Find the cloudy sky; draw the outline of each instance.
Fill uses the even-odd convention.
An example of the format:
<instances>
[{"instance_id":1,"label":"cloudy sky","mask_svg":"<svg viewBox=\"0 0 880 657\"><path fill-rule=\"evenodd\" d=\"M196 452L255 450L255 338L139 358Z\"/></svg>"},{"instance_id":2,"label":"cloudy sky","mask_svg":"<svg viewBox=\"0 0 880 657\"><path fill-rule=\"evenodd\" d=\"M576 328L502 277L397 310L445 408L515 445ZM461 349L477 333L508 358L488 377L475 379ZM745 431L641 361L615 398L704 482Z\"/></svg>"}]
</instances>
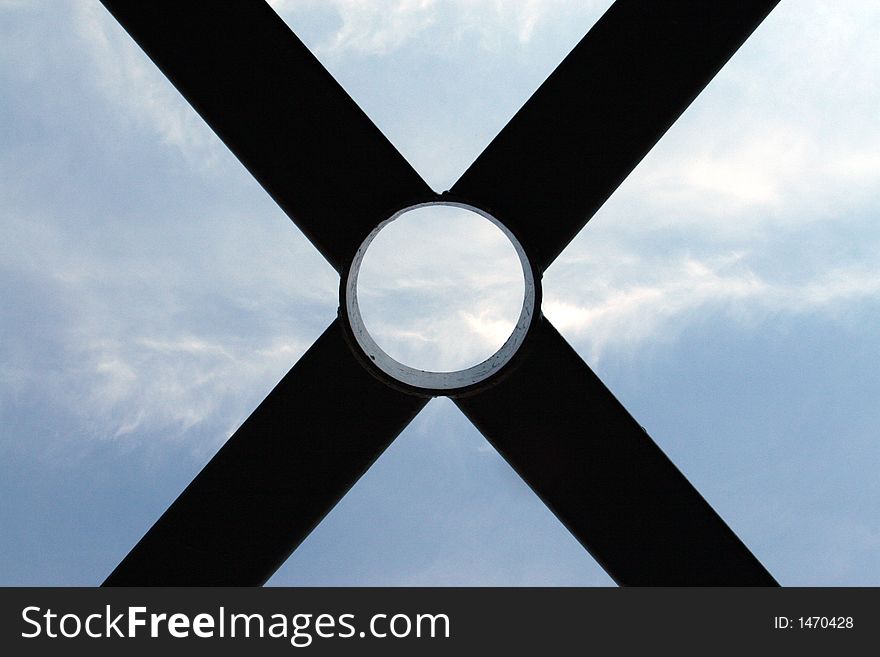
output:
<instances>
[{"instance_id":1,"label":"cloudy sky","mask_svg":"<svg viewBox=\"0 0 880 657\"><path fill-rule=\"evenodd\" d=\"M96 1L0 0L0 585L92 584L100 582L335 316L338 276ZM789 585L880 585L880 150L880 4L870 1L784 0L552 266L544 278L544 312L780 582ZM598 18L611 2L436 0L276 0L275 9L436 191L449 187ZM280 585L395 584L607 585L612 582L447 399L434 399L270 581ZM450 354L437 344L451 315L411 317L386 338L429 359L479 353L495 336L492 313L475 321L457 308L453 317L469 329ZM453 302L453 286L395 284L373 286L390 317L419 293L432 309ZM467 274L481 284L481 306L503 305L501 281L487 268Z\"/></svg>"}]
</instances>

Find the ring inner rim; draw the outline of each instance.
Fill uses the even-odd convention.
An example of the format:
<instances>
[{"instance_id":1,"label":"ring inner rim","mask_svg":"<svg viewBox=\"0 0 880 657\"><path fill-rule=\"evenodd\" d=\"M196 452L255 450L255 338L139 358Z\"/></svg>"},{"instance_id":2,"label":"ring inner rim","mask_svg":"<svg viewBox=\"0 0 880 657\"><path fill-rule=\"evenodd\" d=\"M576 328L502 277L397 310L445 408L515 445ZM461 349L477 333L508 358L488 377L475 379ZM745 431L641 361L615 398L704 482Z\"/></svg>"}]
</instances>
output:
<instances>
[{"instance_id":1,"label":"ring inner rim","mask_svg":"<svg viewBox=\"0 0 880 657\"><path fill-rule=\"evenodd\" d=\"M376 226L361 244L350 265L344 290L345 311L353 337L367 358L382 372L397 381L421 390L449 391L468 387L484 381L493 375L509 362L523 344L535 314L536 286L535 274L522 246L509 229L501 222L489 213L466 203L451 201L428 201L403 208ZM453 207L471 211L490 221L502 231L512 244L519 258L523 273L524 291L522 309L511 334L500 348L488 358L468 368L448 372L426 371L403 364L385 352L375 341L365 326L360 310L357 295L358 278L363 259L369 246L382 229L405 213L420 208L439 205Z\"/></svg>"}]
</instances>

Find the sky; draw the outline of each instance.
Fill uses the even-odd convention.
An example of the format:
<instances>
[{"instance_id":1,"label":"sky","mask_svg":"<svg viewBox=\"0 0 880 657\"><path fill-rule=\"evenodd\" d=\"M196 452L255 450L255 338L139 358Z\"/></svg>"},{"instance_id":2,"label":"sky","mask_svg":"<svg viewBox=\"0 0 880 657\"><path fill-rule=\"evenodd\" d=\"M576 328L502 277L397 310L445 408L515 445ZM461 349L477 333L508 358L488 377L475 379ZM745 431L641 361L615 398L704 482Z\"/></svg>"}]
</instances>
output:
<instances>
[{"instance_id":1,"label":"sky","mask_svg":"<svg viewBox=\"0 0 880 657\"><path fill-rule=\"evenodd\" d=\"M430 205L407 210L380 230L367 249L358 271L357 302L365 327L384 351L399 362L428 371L455 371L474 366L490 358L503 346L518 322L525 300L525 286L523 265L513 244L500 228L476 212L457 206Z\"/></svg>"},{"instance_id":2,"label":"sky","mask_svg":"<svg viewBox=\"0 0 880 657\"><path fill-rule=\"evenodd\" d=\"M90 585L99 584L335 316L338 276L96 0L0 0L0 452L0 585ZM784 585L880 585L880 256L880 5L869 0L784 0L547 271L542 310L775 577ZM610 1L276 0L272 6L435 190L448 189L602 13ZM612 585L610 579L448 400L434 399L269 581L274 585ZM493 333L471 332L467 348L479 351ZM433 302L449 301L450 285L424 291ZM407 295L393 286L383 291L389 307ZM402 344L435 323L424 322L399 338Z\"/></svg>"}]
</instances>

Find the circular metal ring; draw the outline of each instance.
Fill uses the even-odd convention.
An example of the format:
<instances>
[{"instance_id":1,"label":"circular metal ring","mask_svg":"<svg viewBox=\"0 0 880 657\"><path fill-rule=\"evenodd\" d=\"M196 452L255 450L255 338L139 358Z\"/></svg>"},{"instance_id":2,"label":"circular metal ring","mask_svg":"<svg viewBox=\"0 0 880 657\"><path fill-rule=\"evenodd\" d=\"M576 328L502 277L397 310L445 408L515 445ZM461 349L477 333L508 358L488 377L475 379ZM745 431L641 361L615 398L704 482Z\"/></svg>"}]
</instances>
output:
<instances>
[{"instance_id":1,"label":"circular metal ring","mask_svg":"<svg viewBox=\"0 0 880 657\"><path fill-rule=\"evenodd\" d=\"M357 251L342 282L341 289L341 304L352 337L369 362L385 375L397 382L421 392L433 391L441 394L472 387L492 377L512 359L524 342L539 307L540 291L540 281L520 242L504 224L489 213L467 203L448 200L435 200L416 204L403 208L378 225L364 240ZM500 229L511 242L520 260L524 283L524 295L522 309L512 333L501 347L489 358L468 368L446 372L426 371L411 367L398 361L385 352L376 342L366 328L359 307L357 293L358 275L367 249L382 229L405 213L416 209L436 205L450 206L472 211L489 220Z\"/></svg>"}]
</instances>

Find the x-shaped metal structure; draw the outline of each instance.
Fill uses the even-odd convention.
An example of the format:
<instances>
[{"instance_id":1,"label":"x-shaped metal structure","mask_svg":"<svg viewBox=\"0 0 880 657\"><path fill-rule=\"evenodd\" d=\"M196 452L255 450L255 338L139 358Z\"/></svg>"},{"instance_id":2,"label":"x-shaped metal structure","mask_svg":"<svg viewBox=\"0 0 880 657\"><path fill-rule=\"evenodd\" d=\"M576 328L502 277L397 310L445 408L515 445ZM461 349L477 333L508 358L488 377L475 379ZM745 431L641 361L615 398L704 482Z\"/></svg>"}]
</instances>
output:
<instances>
[{"instance_id":1,"label":"x-shaped metal structure","mask_svg":"<svg viewBox=\"0 0 880 657\"><path fill-rule=\"evenodd\" d=\"M622 585L776 585L772 577L540 312L540 277L545 270L772 9L779 0L617 0L448 192L434 193L269 6L261 0L226 0L212 4L190 0L101 0L109 10L340 274L340 316L332 323L110 575L104 585L258 585L264 583L431 398L441 393L451 399L615 580ZM535 294L515 352L487 375L444 389L417 385L381 369L353 334L348 286L358 254L379 225L408 207L433 202L464 204L496 219L523 249Z\"/></svg>"}]
</instances>

